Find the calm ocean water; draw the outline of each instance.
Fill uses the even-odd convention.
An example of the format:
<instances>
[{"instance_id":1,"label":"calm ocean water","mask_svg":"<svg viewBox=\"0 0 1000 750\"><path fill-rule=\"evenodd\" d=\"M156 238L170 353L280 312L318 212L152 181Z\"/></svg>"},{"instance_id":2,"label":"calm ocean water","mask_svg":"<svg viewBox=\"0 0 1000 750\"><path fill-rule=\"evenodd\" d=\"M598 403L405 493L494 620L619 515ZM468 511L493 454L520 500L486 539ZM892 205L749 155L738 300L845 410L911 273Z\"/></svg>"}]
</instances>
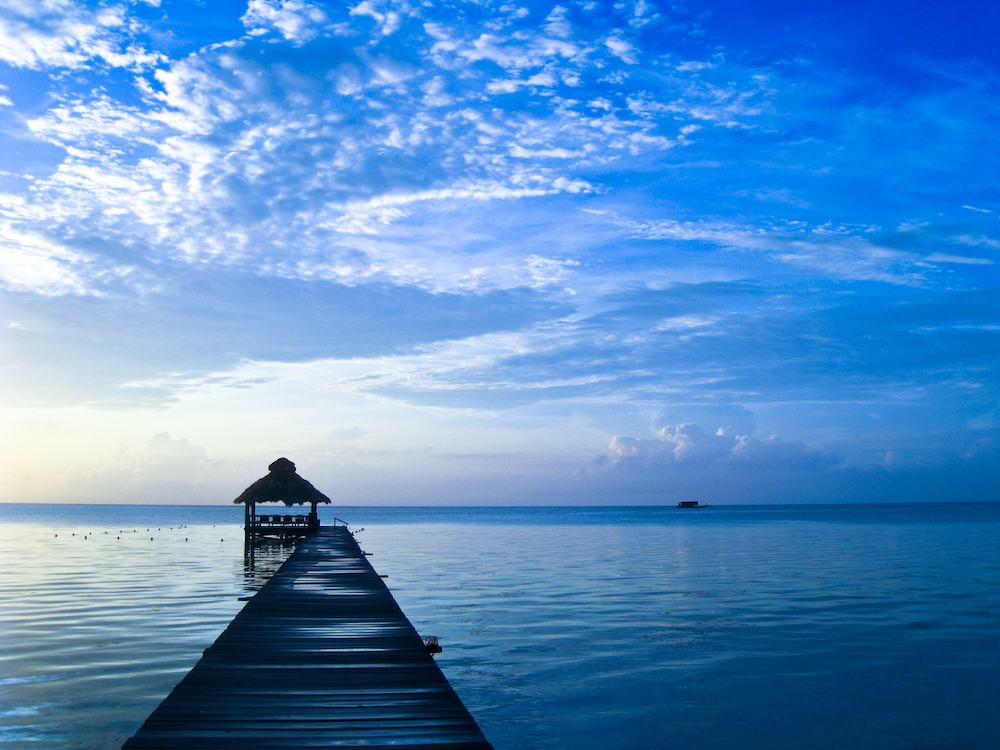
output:
<instances>
[{"instance_id":1,"label":"calm ocean water","mask_svg":"<svg viewBox=\"0 0 1000 750\"><path fill-rule=\"evenodd\" d=\"M715 507L691 512L671 508L445 509L336 508L325 515L345 517L419 633L438 635L445 649L438 662L497 750L529 748L862 749L999 748L1000 740L1000 502L939 505ZM276 549L247 571L242 556L241 509L232 507L0 505L0 744L12 748L116 748L135 730L244 605L237 598L258 587L288 551Z\"/></svg>"}]
</instances>

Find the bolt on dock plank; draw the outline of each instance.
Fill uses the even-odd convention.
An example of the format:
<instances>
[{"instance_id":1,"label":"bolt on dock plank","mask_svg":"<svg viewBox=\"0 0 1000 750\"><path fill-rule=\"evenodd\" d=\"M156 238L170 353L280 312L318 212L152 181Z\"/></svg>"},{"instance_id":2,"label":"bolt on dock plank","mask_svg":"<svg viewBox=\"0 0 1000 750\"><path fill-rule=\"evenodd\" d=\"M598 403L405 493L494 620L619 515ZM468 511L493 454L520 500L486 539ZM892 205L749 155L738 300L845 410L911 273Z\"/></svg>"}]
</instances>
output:
<instances>
[{"instance_id":1,"label":"bolt on dock plank","mask_svg":"<svg viewBox=\"0 0 1000 750\"><path fill-rule=\"evenodd\" d=\"M492 750L484 735L429 654L425 645L345 527L322 528L302 542L276 573L250 601L193 668L123 746L123 750L159 748L362 748Z\"/></svg>"}]
</instances>

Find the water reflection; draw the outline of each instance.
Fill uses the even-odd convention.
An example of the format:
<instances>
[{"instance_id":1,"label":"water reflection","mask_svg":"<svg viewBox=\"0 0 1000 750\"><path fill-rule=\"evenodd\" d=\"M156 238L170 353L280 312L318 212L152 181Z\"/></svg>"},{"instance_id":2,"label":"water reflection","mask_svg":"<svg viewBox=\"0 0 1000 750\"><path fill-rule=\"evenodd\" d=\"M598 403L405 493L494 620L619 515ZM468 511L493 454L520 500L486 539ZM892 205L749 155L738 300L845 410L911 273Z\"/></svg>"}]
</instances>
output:
<instances>
[{"instance_id":1,"label":"water reflection","mask_svg":"<svg viewBox=\"0 0 1000 750\"><path fill-rule=\"evenodd\" d=\"M242 590L249 593L257 593L281 566L295 548L295 542L290 540L265 539L256 544L244 548Z\"/></svg>"},{"instance_id":2,"label":"water reflection","mask_svg":"<svg viewBox=\"0 0 1000 750\"><path fill-rule=\"evenodd\" d=\"M242 530L237 523L191 524L168 518L132 517L122 524L130 511L107 510L71 520L48 517L44 523L0 523L0 743L6 748L72 748L102 750L119 746L191 667L243 606Z\"/></svg>"}]
</instances>

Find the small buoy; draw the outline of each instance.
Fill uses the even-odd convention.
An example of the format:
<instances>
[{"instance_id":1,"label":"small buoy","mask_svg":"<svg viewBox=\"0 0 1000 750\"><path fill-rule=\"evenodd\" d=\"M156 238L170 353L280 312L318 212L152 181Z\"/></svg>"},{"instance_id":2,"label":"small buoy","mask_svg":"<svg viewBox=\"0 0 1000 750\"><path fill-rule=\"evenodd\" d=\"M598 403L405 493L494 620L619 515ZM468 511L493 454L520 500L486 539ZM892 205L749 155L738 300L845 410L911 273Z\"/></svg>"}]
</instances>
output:
<instances>
[{"instance_id":1,"label":"small buoy","mask_svg":"<svg viewBox=\"0 0 1000 750\"><path fill-rule=\"evenodd\" d=\"M151 537L150 540L153 541L153 537Z\"/></svg>"},{"instance_id":2,"label":"small buoy","mask_svg":"<svg viewBox=\"0 0 1000 750\"><path fill-rule=\"evenodd\" d=\"M55 534L55 537L58 538L58 534Z\"/></svg>"},{"instance_id":3,"label":"small buoy","mask_svg":"<svg viewBox=\"0 0 1000 750\"><path fill-rule=\"evenodd\" d=\"M185 538L185 542L189 541L188 540L188 538Z\"/></svg>"},{"instance_id":4,"label":"small buoy","mask_svg":"<svg viewBox=\"0 0 1000 750\"><path fill-rule=\"evenodd\" d=\"M429 636L424 640L425 650L431 655L442 652L442 647L440 646L438 638L435 636Z\"/></svg>"},{"instance_id":5,"label":"small buoy","mask_svg":"<svg viewBox=\"0 0 1000 750\"><path fill-rule=\"evenodd\" d=\"M119 536L117 537L116 538L116 539L120 540L120 536Z\"/></svg>"}]
</instances>

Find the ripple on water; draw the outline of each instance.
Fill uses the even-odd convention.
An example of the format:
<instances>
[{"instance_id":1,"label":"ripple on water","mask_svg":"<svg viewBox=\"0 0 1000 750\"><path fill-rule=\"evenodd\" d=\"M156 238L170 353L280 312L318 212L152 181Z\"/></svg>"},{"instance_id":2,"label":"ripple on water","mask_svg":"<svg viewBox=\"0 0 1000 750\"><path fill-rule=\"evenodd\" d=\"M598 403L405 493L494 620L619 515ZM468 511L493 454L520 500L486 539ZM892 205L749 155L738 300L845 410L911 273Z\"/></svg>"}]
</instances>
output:
<instances>
[{"instance_id":1,"label":"ripple on water","mask_svg":"<svg viewBox=\"0 0 1000 750\"><path fill-rule=\"evenodd\" d=\"M732 749L938 747L996 747L1000 729L992 704L1000 662L995 622L1000 613L1000 516L995 509L960 509L950 518L919 509L866 509L853 514L824 508L677 514L668 509L636 510L483 511L337 510L367 528L359 537L419 633L439 635L445 650L437 660L497 749L680 747ZM114 748L131 734L243 606L238 597L259 588L288 550L262 554L256 571L244 570L239 522L222 524L221 509L106 509L100 513L73 507L63 519L51 507L43 523L27 517L0 523L0 741L11 748ZM126 530L115 513L135 514Z\"/></svg>"}]
</instances>

